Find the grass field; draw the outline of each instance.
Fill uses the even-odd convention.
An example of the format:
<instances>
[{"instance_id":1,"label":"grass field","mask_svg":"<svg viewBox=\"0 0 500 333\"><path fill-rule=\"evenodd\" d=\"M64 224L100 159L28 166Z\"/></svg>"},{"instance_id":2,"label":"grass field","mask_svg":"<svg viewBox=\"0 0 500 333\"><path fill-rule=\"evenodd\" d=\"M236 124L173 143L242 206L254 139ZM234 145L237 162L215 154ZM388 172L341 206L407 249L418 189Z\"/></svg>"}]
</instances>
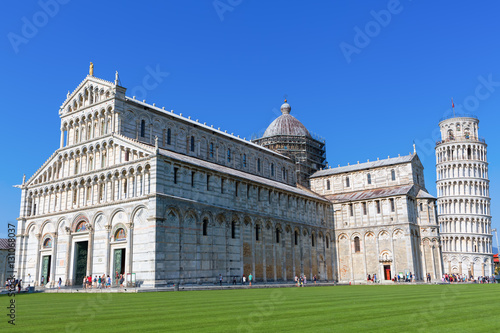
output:
<instances>
[{"instance_id":1,"label":"grass field","mask_svg":"<svg viewBox=\"0 0 500 333\"><path fill-rule=\"evenodd\" d=\"M16 296L16 326L11 328L20 332L245 332L408 332L416 331L427 332L494 332L500 329L500 284L485 285L417 285L316 287L269 289L192 291L127 294L33 294ZM4 311L0 331L7 332L6 306L11 298L7 296L0 296L0 302Z\"/></svg>"}]
</instances>

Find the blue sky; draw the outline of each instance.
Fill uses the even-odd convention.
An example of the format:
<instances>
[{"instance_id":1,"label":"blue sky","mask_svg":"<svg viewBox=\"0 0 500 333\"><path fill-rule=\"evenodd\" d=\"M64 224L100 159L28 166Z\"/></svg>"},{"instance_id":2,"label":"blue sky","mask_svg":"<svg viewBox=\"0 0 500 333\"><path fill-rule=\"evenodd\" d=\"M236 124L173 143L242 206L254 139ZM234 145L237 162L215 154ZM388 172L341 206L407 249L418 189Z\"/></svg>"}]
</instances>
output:
<instances>
[{"instance_id":1,"label":"blue sky","mask_svg":"<svg viewBox=\"0 0 500 333\"><path fill-rule=\"evenodd\" d=\"M19 214L20 190L11 186L22 182L23 173L29 178L58 147L60 131L58 110L68 90L72 91L88 73L89 61L94 62L95 76L112 81L116 69L129 96L135 94L140 98L248 138L264 130L278 114L285 95L292 107L292 112L310 131L326 138L328 163L333 166L410 153L414 139L424 165L427 189L435 195L435 165L434 148L439 120L450 112L452 96L456 106L478 115L480 122L480 135L487 140L493 223L494 227L500 227L495 218L499 211L496 207L499 195L499 135L495 134L500 106L500 46L498 41L500 4L495 2L413 1L297 1L201 0L121 2L51 0L27 1L6 3L0 15L2 125L2 162L0 166L0 237L6 237L7 222L14 222ZM158 73L154 88L146 91L142 81L152 71Z\"/></svg>"}]
</instances>

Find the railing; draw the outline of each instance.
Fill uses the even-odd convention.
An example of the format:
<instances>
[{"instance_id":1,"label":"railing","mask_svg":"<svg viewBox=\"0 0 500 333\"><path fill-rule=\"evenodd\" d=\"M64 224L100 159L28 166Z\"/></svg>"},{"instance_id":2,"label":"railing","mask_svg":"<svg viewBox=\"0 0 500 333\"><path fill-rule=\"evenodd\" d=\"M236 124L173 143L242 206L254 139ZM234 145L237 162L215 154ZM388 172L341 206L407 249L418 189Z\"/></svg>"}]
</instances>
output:
<instances>
[{"instance_id":1,"label":"railing","mask_svg":"<svg viewBox=\"0 0 500 333\"><path fill-rule=\"evenodd\" d=\"M445 143L454 142L465 141L478 142L485 143L485 139L481 137L477 138L470 136L472 137L470 137L461 136L456 138L454 137L439 141L436 142L436 146L437 145Z\"/></svg>"},{"instance_id":2,"label":"railing","mask_svg":"<svg viewBox=\"0 0 500 333\"><path fill-rule=\"evenodd\" d=\"M478 117L474 114L450 114L445 116L444 116L438 121L440 122L449 119L454 118L458 118L465 117L478 119Z\"/></svg>"}]
</instances>

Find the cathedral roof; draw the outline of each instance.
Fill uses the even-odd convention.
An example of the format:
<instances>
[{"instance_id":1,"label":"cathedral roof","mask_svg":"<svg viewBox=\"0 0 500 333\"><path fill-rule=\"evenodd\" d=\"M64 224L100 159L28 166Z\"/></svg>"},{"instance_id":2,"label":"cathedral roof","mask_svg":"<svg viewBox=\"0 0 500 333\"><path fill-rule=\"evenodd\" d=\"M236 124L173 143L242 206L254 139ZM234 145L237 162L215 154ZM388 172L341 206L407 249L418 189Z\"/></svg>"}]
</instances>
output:
<instances>
[{"instance_id":1,"label":"cathedral roof","mask_svg":"<svg viewBox=\"0 0 500 333\"><path fill-rule=\"evenodd\" d=\"M228 167L219 165L214 163L193 157L174 152L166 149L160 148L159 151L161 155L183 162L192 164L196 166L223 173L236 177L262 184L262 185L290 192L318 200L328 202L325 198L309 190L306 190L283 183L256 175Z\"/></svg>"},{"instance_id":2,"label":"cathedral roof","mask_svg":"<svg viewBox=\"0 0 500 333\"><path fill-rule=\"evenodd\" d=\"M421 189L420 189L417 195L417 198L420 198L425 199L423 198L432 199L436 199L435 197L425 191Z\"/></svg>"},{"instance_id":3,"label":"cathedral roof","mask_svg":"<svg viewBox=\"0 0 500 333\"><path fill-rule=\"evenodd\" d=\"M405 195L409 193L413 186L414 185L405 185L401 186L397 186L382 188L367 190L357 191L345 193L324 196L331 202L334 203L348 202L350 201L365 200L401 195Z\"/></svg>"},{"instance_id":4,"label":"cathedral roof","mask_svg":"<svg viewBox=\"0 0 500 333\"><path fill-rule=\"evenodd\" d=\"M415 152L413 154L380 160L351 165L334 168L322 170L316 172L309 178L313 178L325 176L350 172L354 171L358 171L380 167L401 164L410 162L416 157L418 158Z\"/></svg>"},{"instance_id":5,"label":"cathedral roof","mask_svg":"<svg viewBox=\"0 0 500 333\"><path fill-rule=\"evenodd\" d=\"M311 137L310 133L302 123L294 117L290 115L291 107L285 99L285 103L281 107L282 116L280 116L271 123L266 130L262 138L268 137L277 136L304 136Z\"/></svg>"}]
</instances>

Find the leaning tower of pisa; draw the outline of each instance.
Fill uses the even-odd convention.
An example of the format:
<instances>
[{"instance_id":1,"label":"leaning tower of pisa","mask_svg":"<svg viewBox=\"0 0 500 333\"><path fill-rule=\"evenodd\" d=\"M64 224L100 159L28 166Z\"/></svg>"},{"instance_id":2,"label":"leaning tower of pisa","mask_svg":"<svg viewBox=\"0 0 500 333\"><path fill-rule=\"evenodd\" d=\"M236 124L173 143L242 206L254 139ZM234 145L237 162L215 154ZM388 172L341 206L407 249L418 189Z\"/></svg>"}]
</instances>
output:
<instances>
[{"instance_id":1,"label":"leaning tower of pisa","mask_svg":"<svg viewBox=\"0 0 500 333\"><path fill-rule=\"evenodd\" d=\"M493 271L492 239L487 154L487 146L484 139L478 136L478 128L479 120L474 116L458 116L442 120L439 124L441 133L441 141L437 142L435 150L436 154L438 209L443 258L444 272L463 274L469 276L491 276Z\"/></svg>"}]
</instances>

